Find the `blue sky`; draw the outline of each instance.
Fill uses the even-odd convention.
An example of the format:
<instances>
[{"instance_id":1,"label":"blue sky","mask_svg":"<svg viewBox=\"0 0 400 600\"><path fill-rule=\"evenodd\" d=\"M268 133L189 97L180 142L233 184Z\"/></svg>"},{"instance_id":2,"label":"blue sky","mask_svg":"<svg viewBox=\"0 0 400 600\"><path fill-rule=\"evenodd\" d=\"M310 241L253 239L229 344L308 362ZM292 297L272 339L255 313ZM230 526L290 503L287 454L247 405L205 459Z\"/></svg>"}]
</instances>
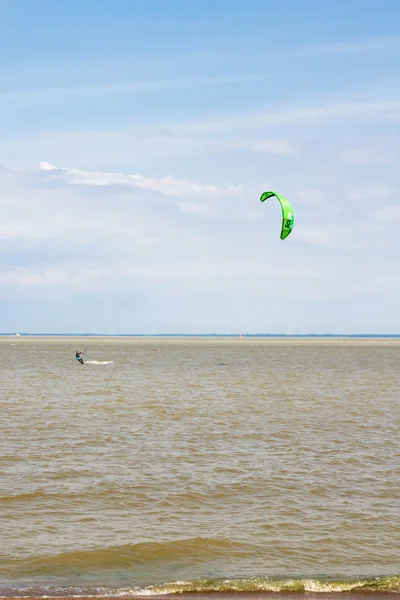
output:
<instances>
[{"instance_id":1,"label":"blue sky","mask_svg":"<svg viewBox=\"0 0 400 600\"><path fill-rule=\"evenodd\" d=\"M400 202L399 198L400 116L400 3L396 0L212 0L119 0L111 1L0 0L0 331L130 333L256 333L400 333L398 314L400 299ZM296 226L287 240L280 241L280 208L276 202L259 203L261 192L276 189L293 203Z\"/></svg>"}]
</instances>

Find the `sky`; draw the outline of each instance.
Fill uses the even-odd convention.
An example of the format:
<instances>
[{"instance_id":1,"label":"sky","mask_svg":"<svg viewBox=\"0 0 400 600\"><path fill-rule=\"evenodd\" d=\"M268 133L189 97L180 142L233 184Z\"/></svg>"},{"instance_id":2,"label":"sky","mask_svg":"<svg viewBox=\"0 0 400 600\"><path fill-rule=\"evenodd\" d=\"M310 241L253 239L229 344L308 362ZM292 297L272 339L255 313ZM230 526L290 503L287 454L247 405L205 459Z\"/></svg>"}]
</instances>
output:
<instances>
[{"instance_id":1,"label":"sky","mask_svg":"<svg viewBox=\"0 0 400 600\"><path fill-rule=\"evenodd\" d=\"M66 333L385 333L400 333L399 311L400 301L400 2L396 0L153 0L0 0L0 331ZM259 197L266 190L278 191L293 204L295 226L289 238L280 240L281 210L275 198L260 204Z\"/></svg>"}]
</instances>

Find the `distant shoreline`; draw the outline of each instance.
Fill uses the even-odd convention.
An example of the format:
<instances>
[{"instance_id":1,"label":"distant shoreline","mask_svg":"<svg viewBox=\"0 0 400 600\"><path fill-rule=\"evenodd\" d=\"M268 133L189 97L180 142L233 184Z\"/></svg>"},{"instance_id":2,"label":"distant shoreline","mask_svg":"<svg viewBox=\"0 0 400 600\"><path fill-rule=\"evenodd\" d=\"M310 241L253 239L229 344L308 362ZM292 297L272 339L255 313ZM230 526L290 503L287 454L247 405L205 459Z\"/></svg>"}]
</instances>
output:
<instances>
[{"instance_id":1,"label":"distant shoreline","mask_svg":"<svg viewBox=\"0 0 400 600\"><path fill-rule=\"evenodd\" d=\"M400 338L400 334L393 333L391 334L344 334L336 333L314 334L236 334L212 333L207 334L191 333L182 334L180 333L170 333L166 334L160 333L151 334L129 333L114 333L112 334L100 333L13 333L1 332L0 337L120 337L159 338L340 338L363 339L375 339L379 338L392 339Z\"/></svg>"}]
</instances>

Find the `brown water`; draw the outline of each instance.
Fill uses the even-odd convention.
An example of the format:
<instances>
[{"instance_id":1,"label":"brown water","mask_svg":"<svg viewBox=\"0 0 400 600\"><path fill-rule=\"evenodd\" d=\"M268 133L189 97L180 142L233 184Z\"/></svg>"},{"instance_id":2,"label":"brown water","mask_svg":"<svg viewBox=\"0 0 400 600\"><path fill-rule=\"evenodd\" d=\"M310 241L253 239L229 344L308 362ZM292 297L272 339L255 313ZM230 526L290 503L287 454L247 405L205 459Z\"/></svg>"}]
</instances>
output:
<instances>
[{"instance_id":1,"label":"brown water","mask_svg":"<svg viewBox=\"0 0 400 600\"><path fill-rule=\"evenodd\" d=\"M225 338L40 338L0 337L1 382L0 392L0 594L118 594L240 590L313 591L371 590L400 591L400 340ZM87 345L90 364L80 365L74 358L75 350Z\"/></svg>"}]
</instances>

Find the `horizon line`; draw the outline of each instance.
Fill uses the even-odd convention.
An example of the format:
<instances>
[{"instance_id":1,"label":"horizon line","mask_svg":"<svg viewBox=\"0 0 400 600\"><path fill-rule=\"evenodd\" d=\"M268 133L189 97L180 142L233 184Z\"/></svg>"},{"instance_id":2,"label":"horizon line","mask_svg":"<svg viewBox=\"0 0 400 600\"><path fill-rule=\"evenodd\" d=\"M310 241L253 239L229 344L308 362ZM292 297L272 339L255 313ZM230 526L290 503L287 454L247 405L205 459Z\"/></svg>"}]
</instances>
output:
<instances>
[{"instance_id":1,"label":"horizon line","mask_svg":"<svg viewBox=\"0 0 400 600\"><path fill-rule=\"evenodd\" d=\"M395 338L400 337L400 333L337 333L333 332L319 333L216 333L218 332L211 333L105 333L83 332L66 333L44 332L29 333L27 332L0 332L0 337L243 337L316 337L351 337L355 338L359 337L366 338Z\"/></svg>"}]
</instances>

